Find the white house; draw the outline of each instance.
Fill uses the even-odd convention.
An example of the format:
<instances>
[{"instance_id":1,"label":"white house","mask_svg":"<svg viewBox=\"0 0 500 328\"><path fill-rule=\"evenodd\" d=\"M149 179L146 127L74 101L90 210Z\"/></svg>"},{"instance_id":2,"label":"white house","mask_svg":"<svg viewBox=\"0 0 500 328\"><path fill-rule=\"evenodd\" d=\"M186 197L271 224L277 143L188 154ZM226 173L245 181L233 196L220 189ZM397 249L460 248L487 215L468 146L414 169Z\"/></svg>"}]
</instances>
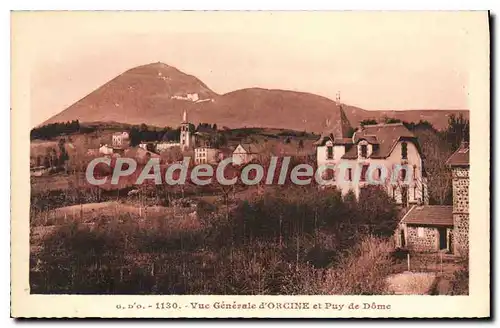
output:
<instances>
[{"instance_id":1,"label":"white house","mask_svg":"<svg viewBox=\"0 0 500 328\"><path fill-rule=\"evenodd\" d=\"M155 148L155 150L159 153L163 152L171 148L176 147L181 147L181 144L178 142L169 142L164 141L156 143Z\"/></svg>"},{"instance_id":2,"label":"white house","mask_svg":"<svg viewBox=\"0 0 500 328\"><path fill-rule=\"evenodd\" d=\"M318 168L323 166L334 165L336 170L330 169L324 170L323 177L345 194L351 189L358 197L361 188L369 184L380 184L396 202L405 206L409 204L428 204L426 178L421 151L417 137L401 123L368 125L360 128L349 138L348 133L350 125L341 105L339 109L340 115L334 125L325 132L316 143L317 149L317 162Z\"/></svg>"},{"instance_id":3,"label":"white house","mask_svg":"<svg viewBox=\"0 0 500 328\"><path fill-rule=\"evenodd\" d=\"M121 148L128 147L129 137L129 133L127 132L117 132L112 135L112 144L113 148Z\"/></svg>"},{"instance_id":4,"label":"white house","mask_svg":"<svg viewBox=\"0 0 500 328\"><path fill-rule=\"evenodd\" d=\"M99 151L100 154L108 155L112 155L113 153L113 148L106 144L100 146Z\"/></svg>"},{"instance_id":5,"label":"white house","mask_svg":"<svg viewBox=\"0 0 500 328\"><path fill-rule=\"evenodd\" d=\"M254 159L258 158L259 151L258 147L254 144L246 143L242 143L237 146L233 152L232 157L233 166L234 165L242 165L248 163Z\"/></svg>"},{"instance_id":6,"label":"white house","mask_svg":"<svg viewBox=\"0 0 500 328\"><path fill-rule=\"evenodd\" d=\"M218 161L218 149L206 146L203 146L195 148L195 164L216 164Z\"/></svg>"}]
</instances>

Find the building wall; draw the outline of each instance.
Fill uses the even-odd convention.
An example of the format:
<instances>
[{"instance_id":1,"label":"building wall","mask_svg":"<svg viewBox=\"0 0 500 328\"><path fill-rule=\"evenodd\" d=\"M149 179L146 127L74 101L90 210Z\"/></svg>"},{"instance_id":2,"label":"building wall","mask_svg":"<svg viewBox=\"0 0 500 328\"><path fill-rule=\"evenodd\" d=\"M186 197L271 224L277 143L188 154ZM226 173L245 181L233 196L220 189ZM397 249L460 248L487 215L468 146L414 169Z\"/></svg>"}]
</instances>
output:
<instances>
[{"instance_id":1,"label":"building wall","mask_svg":"<svg viewBox=\"0 0 500 328\"><path fill-rule=\"evenodd\" d=\"M110 155L113 154L113 148L110 147L106 145L104 145L99 148L99 153L106 155Z\"/></svg>"},{"instance_id":2,"label":"building wall","mask_svg":"<svg viewBox=\"0 0 500 328\"><path fill-rule=\"evenodd\" d=\"M181 148L183 151L189 149L192 145L192 139L191 134L189 130L189 124L187 123L182 123L181 125L180 140Z\"/></svg>"},{"instance_id":3,"label":"building wall","mask_svg":"<svg viewBox=\"0 0 500 328\"><path fill-rule=\"evenodd\" d=\"M452 169L453 183L453 209L454 231L454 236L453 238L455 253L463 256L467 255L469 250L469 174L469 168L455 167Z\"/></svg>"},{"instance_id":4,"label":"building wall","mask_svg":"<svg viewBox=\"0 0 500 328\"><path fill-rule=\"evenodd\" d=\"M212 164L216 164L217 162L217 149L213 148L200 147L195 149L195 164L206 164L204 163Z\"/></svg>"},{"instance_id":5,"label":"building wall","mask_svg":"<svg viewBox=\"0 0 500 328\"><path fill-rule=\"evenodd\" d=\"M245 149L240 145L238 145L238 146L234 151L232 157L233 166L234 165L240 165L245 164L249 162L253 159L255 158L255 154L251 154L247 153Z\"/></svg>"},{"instance_id":6,"label":"building wall","mask_svg":"<svg viewBox=\"0 0 500 328\"><path fill-rule=\"evenodd\" d=\"M401 234L401 228L404 232L405 240L405 246L406 248L421 252L435 252L440 250L440 242L439 229L438 227L428 226L411 225L403 224L400 229L396 230L396 241L398 246L403 246L400 240ZM447 241L447 249L449 246L449 237L452 231L452 227L446 227ZM419 230L423 233L419 236Z\"/></svg>"},{"instance_id":7,"label":"building wall","mask_svg":"<svg viewBox=\"0 0 500 328\"><path fill-rule=\"evenodd\" d=\"M174 147L181 147L181 145L180 143L172 142L162 142L156 144L156 148L157 152L162 152Z\"/></svg>"},{"instance_id":8,"label":"building wall","mask_svg":"<svg viewBox=\"0 0 500 328\"><path fill-rule=\"evenodd\" d=\"M345 154L344 146L334 146L334 160L326 160L328 142L322 147L317 147L317 152L318 166L325 164L339 164L341 168L352 168L352 181L346 181L347 171L338 169L335 184L345 196L351 189L358 197L361 188L367 185L367 182L363 182L359 179L363 165L370 165L369 172L381 167L385 168L386 176L383 183L379 183L384 186L389 196L394 198L397 203L402 203L402 185L408 186L408 204L416 204L420 202L428 205L428 196L426 179L422 175L422 160L417 148L412 142L407 142L407 159L403 162L408 165L406 184L396 179L392 179L394 173L395 165L400 165L403 163L401 155L402 142L400 141L395 146L390 155L384 159L374 159L370 158L364 159L359 156L352 160L340 158ZM370 146L367 154L371 154ZM415 167L415 175L412 173ZM352 147L357 147L360 145L355 145Z\"/></svg>"},{"instance_id":9,"label":"building wall","mask_svg":"<svg viewBox=\"0 0 500 328\"><path fill-rule=\"evenodd\" d=\"M437 228L433 227L422 227L410 225L406 227L407 248L419 251L439 251L439 233ZM418 234L419 229L423 230L423 235L421 238Z\"/></svg>"},{"instance_id":10,"label":"building wall","mask_svg":"<svg viewBox=\"0 0 500 328\"><path fill-rule=\"evenodd\" d=\"M334 164L340 161L342 157L345 153L345 146L343 145L333 145L333 142L330 140L326 142L324 146L318 146L317 149L316 158L317 156L317 162L318 166L321 165L330 164ZM329 159L328 156L328 147L333 147L333 159Z\"/></svg>"}]
</instances>

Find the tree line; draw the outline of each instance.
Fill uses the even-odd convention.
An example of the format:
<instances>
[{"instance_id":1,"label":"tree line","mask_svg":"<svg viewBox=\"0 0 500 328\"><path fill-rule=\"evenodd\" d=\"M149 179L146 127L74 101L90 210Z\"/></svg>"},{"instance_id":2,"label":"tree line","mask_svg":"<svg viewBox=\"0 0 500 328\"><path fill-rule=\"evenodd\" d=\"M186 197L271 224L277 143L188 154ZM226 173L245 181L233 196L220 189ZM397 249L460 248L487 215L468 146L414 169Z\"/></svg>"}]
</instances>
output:
<instances>
[{"instance_id":1,"label":"tree line","mask_svg":"<svg viewBox=\"0 0 500 328\"><path fill-rule=\"evenodd\" d=\"M81 132L82 128L78 120L73 120L65 122L57 123L53 123L44 125L40 127L33 128L30 133L30 139L32 140L37 139L41 139L48 140L61 135L66 135L74 133Z\"/></svg>"}]
</instances>

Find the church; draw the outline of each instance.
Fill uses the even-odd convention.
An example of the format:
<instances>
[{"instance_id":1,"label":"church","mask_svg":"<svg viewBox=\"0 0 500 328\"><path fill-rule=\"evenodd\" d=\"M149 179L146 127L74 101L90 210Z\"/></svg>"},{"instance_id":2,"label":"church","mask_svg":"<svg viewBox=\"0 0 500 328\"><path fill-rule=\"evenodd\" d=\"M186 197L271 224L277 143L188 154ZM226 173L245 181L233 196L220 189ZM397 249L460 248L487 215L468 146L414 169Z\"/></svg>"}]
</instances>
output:
<instances>
[{"instance_id":1,"label":"church","mask_svg":"<svg viewBox=\"0 0 500 328\"><path fill-rule=\"evenodd\" d=\"M344 195L351 191L358 197L361 189L374 181L383 187L394 201L404 207L414 204L428 204L428 198L426 176L423 161L423 155L417 137L401 123L386 123L362 126L354 130L349 121L340 102L340 97L338 96L332 119L327 120L327 127L319 139L315 142L317 162L318 167L325 166L333 166L347 169L324 172L330 172L328 179L332 181L332 185L339 189Z\"/></svg>"}]
</instances>

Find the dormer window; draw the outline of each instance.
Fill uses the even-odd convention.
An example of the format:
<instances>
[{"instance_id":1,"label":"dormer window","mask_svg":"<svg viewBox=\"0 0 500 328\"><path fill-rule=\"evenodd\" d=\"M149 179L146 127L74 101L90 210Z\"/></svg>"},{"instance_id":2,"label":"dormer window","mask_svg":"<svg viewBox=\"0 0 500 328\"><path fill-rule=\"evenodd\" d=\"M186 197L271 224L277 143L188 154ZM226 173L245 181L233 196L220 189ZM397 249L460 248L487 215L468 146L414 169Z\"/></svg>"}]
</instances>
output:
<instances>
[{"instance_id":1,"label":"dormer window","mask_svg":"<svg viewBox=\"0 0 500 328\"><path fill-rule=\"evenodd\" d=\"M403 160L406 160L408 155L407 152L407 143L405 142L404 141L401 145L401 155Z\"/></svg>"},{"instance_id":2,"label":"dormer window","mask_svg":"<svg viewBox=\"0 0 500 328\"><path fill-rule=\"evenodd\" d=\"M329 145L327 147L327 159L333 159L333 146Z\"/></svg>"},{"instance_id":3,"label":"dormer window","mask_svg":"<svg viewBox=\"0 0 500 328\"><path fill-rule=\"evenodd\" d=\"M361 148L361 157L363 158L367 158L368 148L368 146L366 145L361 145L360 148L361 146L360 150Z\"/></svg>"}]
</instances>

